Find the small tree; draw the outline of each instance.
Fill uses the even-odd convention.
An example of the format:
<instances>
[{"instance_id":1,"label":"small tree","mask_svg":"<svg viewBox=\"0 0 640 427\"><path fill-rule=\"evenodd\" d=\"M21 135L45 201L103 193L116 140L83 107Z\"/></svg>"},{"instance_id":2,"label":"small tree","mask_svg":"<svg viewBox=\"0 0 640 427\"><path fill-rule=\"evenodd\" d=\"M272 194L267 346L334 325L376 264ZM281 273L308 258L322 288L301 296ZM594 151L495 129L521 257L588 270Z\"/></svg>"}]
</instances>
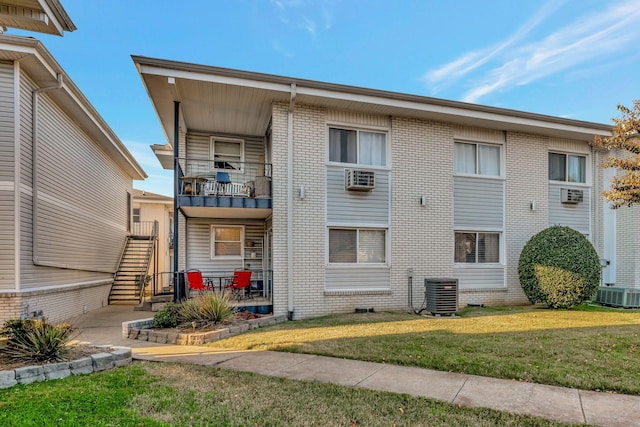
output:
<instances>
[{"instance_id":1,"label":"small tree","mask_svg":"<svg viewBox=\"0 0 640 427\"><path fill-rule=\"evenodd\" d=\"M593 143L595 147L609 150L614 149L620 149L624 152L619 156L609 156L600 166L616 168L621 174L617 177L613 177L611 188L602 192L607 201L611 202L614 209L623 206L631 206L635 204L640 204L640 100L635 100L633 110L619 104L618 109L621 113L621 117L613 120L615 124L612 137L604 137L596 136Z\"/></svg>"}]
</instances>

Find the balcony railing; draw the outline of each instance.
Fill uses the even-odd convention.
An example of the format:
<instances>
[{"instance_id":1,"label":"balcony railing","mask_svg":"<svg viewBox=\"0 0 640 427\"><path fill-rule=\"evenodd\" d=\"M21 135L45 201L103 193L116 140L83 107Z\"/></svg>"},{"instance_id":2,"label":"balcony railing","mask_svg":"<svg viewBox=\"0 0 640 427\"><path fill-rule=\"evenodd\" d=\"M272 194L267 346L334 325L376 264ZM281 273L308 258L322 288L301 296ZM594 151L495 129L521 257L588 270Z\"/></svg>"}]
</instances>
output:
<instances>
[{"instance_id":1,"label":"balcony railing","mask_svg":"<svg viewBox=\"0 0 640 427\"><path fill-rule=\"evenodd\" d=\"M223 161L180 158L176 160L179 179L179 196L207 196L261 198L271 198L271 163Z\"/></svg>"},{"instance_id":2,"label":"balcony railing","mask_svg":"<svg viewBox=\"0 0 640 427\"><path fill-rule=\"evenodd\" d=\"M131 231L130 235L134 236L147 237L157 237L158 233L158 221L143 221L141 222L133 222Z\"/></svg>"}]
</instances>

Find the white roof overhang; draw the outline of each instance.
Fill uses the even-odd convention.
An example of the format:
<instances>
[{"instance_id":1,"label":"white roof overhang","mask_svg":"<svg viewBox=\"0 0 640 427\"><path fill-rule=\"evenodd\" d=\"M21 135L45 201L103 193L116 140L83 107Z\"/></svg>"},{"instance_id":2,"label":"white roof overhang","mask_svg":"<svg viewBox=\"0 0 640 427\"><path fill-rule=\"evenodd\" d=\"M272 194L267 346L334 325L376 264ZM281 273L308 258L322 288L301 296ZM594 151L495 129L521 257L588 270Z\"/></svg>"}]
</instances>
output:
<instances>
[{"instance_id":1,"label":"white roof overhang","mask_svg":"<svg viewBox=\"0 0 640 427\"><path fill-rule=\"evenodd\" d=\"M400 116L509 131L513 131L580 140L591 140L594 135L610 135L612 126L602 124L427 97L271 75L136 56L132 57L165 133L168 143L164 148L165 152L173 148L175 114L174 101L180 102L180 131L199 131L238 135L263 136L270 121L271 109L274 102L289 102L293 83L295 85L296 103L380 115Z\"/></svg>"},{"instance_id":2,"label":"white roof overhang","mask_svg":"<svg viewBox=\"0 0 640 427\"><path fill-rule=\"evenodd\" d=\"M77 29L58 0L0 0L0 26L8 27L30 31L63 36L64 31L70 32Z\"/></svg>"},{"instance_id":3,"label":"white roof overhang","mask_svg":"<svg viewBox=\"0 0 640 427\"><path fill-rule=\"evenodd\" d=\"M37 39L6 35L0 35L0 60L18 61L21 69L25 71L34 81L38 87L48 87L56 85L58 73L62 75L62 85L60 89L47 91L47 95L99 145L118 165L134 179L139 180L148 177L144 171L117 136L42 44Z\"/></svg>"}]
</instances>

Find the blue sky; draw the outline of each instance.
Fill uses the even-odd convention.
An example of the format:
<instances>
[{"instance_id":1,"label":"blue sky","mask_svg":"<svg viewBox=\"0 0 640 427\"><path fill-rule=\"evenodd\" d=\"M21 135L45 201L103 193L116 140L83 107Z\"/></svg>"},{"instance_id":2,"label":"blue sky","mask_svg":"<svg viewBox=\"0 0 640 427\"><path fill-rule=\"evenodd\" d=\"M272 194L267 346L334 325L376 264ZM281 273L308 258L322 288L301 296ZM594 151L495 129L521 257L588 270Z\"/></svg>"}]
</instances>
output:
<instances>
[{"instance_id":1,"label":"blue sky","mask_svg":"<svg viewBox=\"0 0 640 427\"><path fill-rule=\"evenodd\" d=\"M9 34L31 35L40 39L130 150L150 177L133 183L136 188L172 196L171 172L163 171L148 145L167 142L130 57L132 54L436 97L609 124L618 104L631 105L640 95L640 0L552 0L547 2L528 0L455 0L231 0L60 0L78 29L62 37L8 30Z\"/></svg>"}]
</instances>

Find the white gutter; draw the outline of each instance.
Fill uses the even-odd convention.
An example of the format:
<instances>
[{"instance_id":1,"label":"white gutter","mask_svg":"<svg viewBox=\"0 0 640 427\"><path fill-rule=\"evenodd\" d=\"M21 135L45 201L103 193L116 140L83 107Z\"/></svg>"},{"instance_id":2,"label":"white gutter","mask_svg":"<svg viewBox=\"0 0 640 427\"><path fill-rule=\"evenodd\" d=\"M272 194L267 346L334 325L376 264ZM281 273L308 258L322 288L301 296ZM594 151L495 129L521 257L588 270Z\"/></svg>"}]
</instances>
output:
<instances>
[{"instance_id":1,"label":"white gutter","mask_svg":"<svg viewBox=\"0 0 640 427\"><path fill-rule=\"evenodd\" d=\"M287 274L288 306L288 316L289 320L293 320L294 313L293 294L293 114L295 106L296 92L296 84L292 83L290 89L291 90L288 114L287 148L288 152L287 157L288 162L287 167L287 235L288 239L287 246Z\"/></svg>"},{"instance_id":2,"label":"white gutter","mask_svg":"<svg viewBox=\"0 0 640 427\"><path fill-rule=\"evenodd\" d=\"M32 226L32 233L33 263L39 265L38 248L38 222L39 216L38 201L39 177L37 164L39 155L38 121L38 101L40 93L61 88L63 84L63 77L62 73L57 73L57 84L50 86L36 89L32 91L32 168L32 209L33 213Z\"/></svg>"}]
</instances>

